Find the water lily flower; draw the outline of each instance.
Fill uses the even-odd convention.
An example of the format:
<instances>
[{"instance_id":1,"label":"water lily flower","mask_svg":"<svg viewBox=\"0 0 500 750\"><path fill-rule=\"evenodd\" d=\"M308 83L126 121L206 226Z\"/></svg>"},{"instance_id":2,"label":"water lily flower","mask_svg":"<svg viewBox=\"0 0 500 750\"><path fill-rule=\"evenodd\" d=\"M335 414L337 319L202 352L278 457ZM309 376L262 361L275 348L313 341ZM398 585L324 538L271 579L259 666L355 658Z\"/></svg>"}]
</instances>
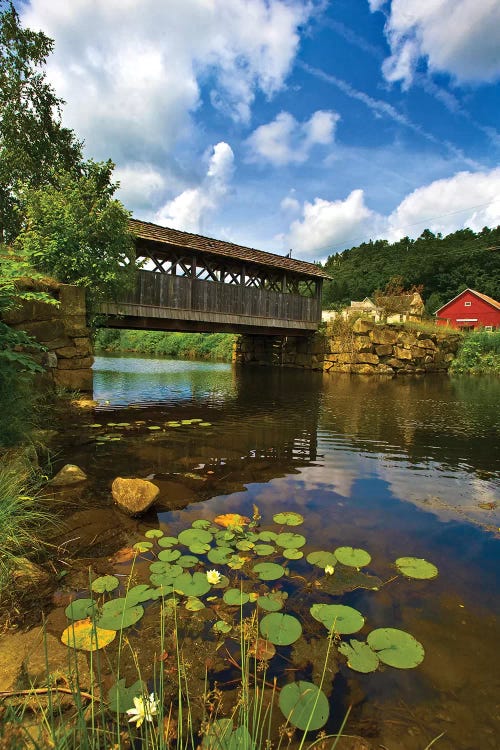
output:
<instances>
[{"instance_id":1,"label":"water lily flower","mask_svg":"<svg viewBox=\"0 0 500 750\"><path fill-rule=\"evenodd\" d=\"M334 574L334 566L330 565L326 565L324 569L326 575L330 575Z\"/></svg>"},{"instance_id":2,"label":"water lily flower","mask_svg":"<svg viewBox=\"0 0 500 750\"><path fill-rule=\"evenodd\" d=\"M154 693L151 693L145 703L143 696L134 697L134 708L128 709L126 712L130 717L128 721L136 723L137 728L139 728L145 720L151 722L153 721L153 716L157 714L158 701L155 698Z\"/></svg>"},{"instance_id":3,"label":"water lily flower","mask_svg":"<svg viewBox=\"0 0 500 750\"><path fill-rule=\"evenodd\" d=\"M208 570L206 574L208 582L211 584L217 584L221 582L222 576L221 575L217 570L213 569L212 570Z\"/></svg>"}]
</instances>

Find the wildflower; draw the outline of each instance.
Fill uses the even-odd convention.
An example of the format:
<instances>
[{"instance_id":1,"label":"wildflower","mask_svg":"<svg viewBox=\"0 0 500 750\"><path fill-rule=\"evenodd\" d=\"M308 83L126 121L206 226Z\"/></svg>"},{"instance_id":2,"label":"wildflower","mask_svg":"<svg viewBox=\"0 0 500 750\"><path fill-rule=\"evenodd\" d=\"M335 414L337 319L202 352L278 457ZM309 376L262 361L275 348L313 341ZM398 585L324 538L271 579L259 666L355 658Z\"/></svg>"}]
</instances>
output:
<instances>
[{"instance_id":1,"label":"wildflower","mask_svg":"<svg viewBox=\"0 0 500 750\"><path fill-rule=\"evenodd\" d=\"M217 570L213 569L212 570L208 570L206 574L208 582L211 584L218 584L221 580L222 576L221 575Z\"/></svg>"},{"instance_id":2,"label":"wildflower","mask_svg":"<svg viewBox=\"0 0 500 750\"><path fill-rule=\"evenodd\" d=\"M326 565L324 569L326 575L330 575L334 574L334 566L330 565Z\"/></svg>"},{"instance_id":3,"label":"wildflower","mask_svg":"<svg viewBox=\"0 0 500 750\"><path fill-rule=\"evenodd\" d=\"M130 716L129 722L135 722L138 729L145 720L151 722L153 721L153 716L157 714L158 701L155 698L154 693L151 693L145 703L143 696L134 697L134 707L125 712Z\"/></svg>"}]
</instances>

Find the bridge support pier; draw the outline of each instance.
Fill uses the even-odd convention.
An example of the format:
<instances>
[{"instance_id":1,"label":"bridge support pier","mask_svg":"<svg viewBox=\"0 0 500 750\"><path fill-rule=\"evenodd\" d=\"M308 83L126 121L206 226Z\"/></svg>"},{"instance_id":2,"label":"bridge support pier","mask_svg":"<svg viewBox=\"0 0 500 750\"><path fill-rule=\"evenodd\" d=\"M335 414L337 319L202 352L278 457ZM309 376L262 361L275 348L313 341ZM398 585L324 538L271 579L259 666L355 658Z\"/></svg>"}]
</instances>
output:
<instances>
[{"instance_id":1,"label":"bridge support pier","mask_svg":"<svg viewBox=\"0 0 500 750\"><path fill-rule=\"evenodd\" d=\"M239 365L253 365L276 366L317 370L323 370L325 351L325 337L320 333L314 333L307 336L267 336L252 334L239 335L235 343L233 351L233 363Z\"/></svg>"}]
</instances>

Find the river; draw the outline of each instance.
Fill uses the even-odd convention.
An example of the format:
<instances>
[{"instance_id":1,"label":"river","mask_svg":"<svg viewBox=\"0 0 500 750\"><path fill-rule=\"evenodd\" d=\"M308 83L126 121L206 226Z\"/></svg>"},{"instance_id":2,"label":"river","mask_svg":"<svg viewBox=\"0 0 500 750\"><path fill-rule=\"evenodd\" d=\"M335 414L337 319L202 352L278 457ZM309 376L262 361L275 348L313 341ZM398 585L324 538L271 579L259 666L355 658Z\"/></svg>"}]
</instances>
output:
<instances>
[{"instance_id":1,"label":"river","mask_svg":"<svg viewBox=\"0 0 500 750\"><path fill-rule=\"evenodd\" d=\"M311 548L329 550L345 545L368 550L372 558L368 569L386 582L378 591L356 590L333 600L362 610L367 622L360 638L375 627L394 627L410 632L425 648L425 659L416 669L384 668L368 675L352 671L342 659L329 696L333 714L328 728L338 727L348 705L353 705L347 731L366 737L376 747L391 750L423 750L434 737L444 733L434 746L439 750L494 750L500 743L499 604L499 426L500 380L482 378L449 378L445 376L390 380L257 367L236 370L225 364L106 355L95 358L95 398L100 404L89 439L70 442L58 459L80 464L92 478L93 504L101 510L111 505L109 486L115 476L150 477L160 488L164 506L126 532L137 538L155 523L176 533L197 518L213 519L218 513L239 513L251 517L256 504L265 522L280 510L295 511L305 516L302 532ZM404 556L422 557L438 566L439 577L423 582L396 576L395 559Z\"/></svg>"}]
</instances>

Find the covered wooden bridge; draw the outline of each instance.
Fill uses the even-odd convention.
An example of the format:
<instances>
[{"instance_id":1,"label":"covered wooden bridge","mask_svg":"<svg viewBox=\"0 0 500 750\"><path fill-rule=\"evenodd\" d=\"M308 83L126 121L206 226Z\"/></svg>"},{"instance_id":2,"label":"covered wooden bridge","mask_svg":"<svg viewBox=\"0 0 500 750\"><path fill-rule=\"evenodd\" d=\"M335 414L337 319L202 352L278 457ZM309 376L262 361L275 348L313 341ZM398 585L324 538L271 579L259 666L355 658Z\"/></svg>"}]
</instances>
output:
<instances>
[{"instance_id":1,"label":"covered wooden bridge","mask_svg":"<svg viewBox=\"0 0 500 750\"><path fill-rule=\"evenodd\" d=\"M250 248L137 220L130 220L131 229L136 239L137 258L144 261L143 269L138 271L135 290L124 294L119 301L102 304L99 310L107 316L106 326L135 329L201 332L230 332L272 335L306 335L316 330L321 320L321 301L322 281L329 276L320 267L313 264Z\"/></svg>"}]
</instances>

